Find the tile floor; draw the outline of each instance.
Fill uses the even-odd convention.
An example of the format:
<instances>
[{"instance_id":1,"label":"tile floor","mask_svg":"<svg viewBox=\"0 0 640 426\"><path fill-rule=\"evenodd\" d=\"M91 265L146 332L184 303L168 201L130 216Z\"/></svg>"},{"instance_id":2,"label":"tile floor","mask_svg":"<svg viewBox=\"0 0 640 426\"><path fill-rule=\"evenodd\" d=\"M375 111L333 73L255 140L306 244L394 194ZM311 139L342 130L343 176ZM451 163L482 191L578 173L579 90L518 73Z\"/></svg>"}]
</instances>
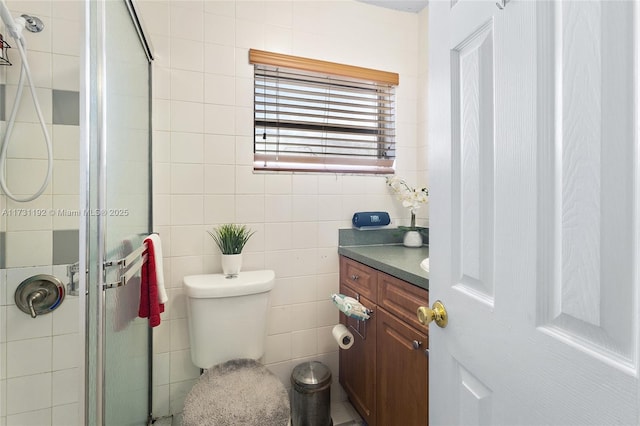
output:
<instances>
[{"instance_id":1,"label":"tile floor","mask_svg":"<svg viewBox=\"0 0 640 426\"><path fill-rule=\"evenodd\" d=\"M345 402L333 403L331 407L331 413L333 422L333 426L361 426L365 424L352 406L348 401L343 401ZM181 415L158 418L153 424L153 426L181 426Z\"/></svg>"}]
</instances>

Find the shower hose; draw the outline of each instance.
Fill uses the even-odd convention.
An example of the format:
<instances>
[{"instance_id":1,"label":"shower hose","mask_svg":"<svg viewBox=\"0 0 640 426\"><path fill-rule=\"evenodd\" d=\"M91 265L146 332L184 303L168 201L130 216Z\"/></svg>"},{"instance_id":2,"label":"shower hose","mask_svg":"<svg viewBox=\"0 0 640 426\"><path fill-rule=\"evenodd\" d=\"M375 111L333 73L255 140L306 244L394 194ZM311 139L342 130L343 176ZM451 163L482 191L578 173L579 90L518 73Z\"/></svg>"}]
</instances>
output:
<instances>
[{"instance_id":1,"label":"shower hose","mask_svg":"<svg viewBox=\"0 0 640 426\"><path fill-rule=\"evenodd\" d=\"M53 160L52 145L49 134L47 130L45 122L37 97L34 84L29 67L26 55L24 37L14 37L22 62L19 80L14 103L12 108L4 137L2 139L2 146L0 150L0 186L6 195L11 199L18 202L28 202L36 199L43 193L51 180ZM44 180L41 186L33 195L23 198L19 198L12 193L9 189L6 182L6 171L7 153L16 117L21 101L22 93L25 82L25 76L29 83L29 87L36 111L45 140L47 152L47 172Z\"/></svg>"}]
</instances>

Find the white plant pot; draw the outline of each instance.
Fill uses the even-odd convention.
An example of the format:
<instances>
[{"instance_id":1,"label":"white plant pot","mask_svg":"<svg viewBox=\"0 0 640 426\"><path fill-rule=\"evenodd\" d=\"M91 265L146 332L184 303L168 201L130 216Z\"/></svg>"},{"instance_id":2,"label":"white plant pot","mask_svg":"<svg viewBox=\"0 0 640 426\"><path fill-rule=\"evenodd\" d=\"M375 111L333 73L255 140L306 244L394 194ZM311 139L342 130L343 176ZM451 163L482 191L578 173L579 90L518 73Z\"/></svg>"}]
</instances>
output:
<instances>
[{"instance_id":1,"label":"white plant pot","mask_svg":"<svg viewBox=\"0 0 640 426\"><path fill-rule=\"evenodd\" d=\"M421 247L423 243L421 233L418 231L412 230L414 231L407 231L404 236L403 241L404 246L409 247Z\"/></svg>"},{"instance_id":2,"label":"white plant pot","mask_svg":"<svg viewBox=\"0 0 640 426\"><path fill-rule=\"evenodd\" d=\"M242 254L234 254L230 255L228 254L223 254L221 258L221 264L223 273L227 278L231 278L236 277L239 273L241 269L242 263Z\"/></svg>"}]
</instances>

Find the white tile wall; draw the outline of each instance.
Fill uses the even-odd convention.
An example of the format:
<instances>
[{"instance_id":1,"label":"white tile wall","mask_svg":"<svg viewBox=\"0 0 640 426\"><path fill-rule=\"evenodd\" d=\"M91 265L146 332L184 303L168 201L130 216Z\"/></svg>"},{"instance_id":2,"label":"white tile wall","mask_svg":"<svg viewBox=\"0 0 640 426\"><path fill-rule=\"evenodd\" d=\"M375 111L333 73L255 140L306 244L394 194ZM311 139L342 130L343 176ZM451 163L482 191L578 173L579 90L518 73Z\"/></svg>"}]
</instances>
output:
<instances>
[{"instance_id":1,"label":"white tile wall","mask_svg":"<svg viewBox=\"0 0 640 426\"><path fill-rule=\"evenodd\" d=\"M53 216L48 214L44 214L40 215L29 215L7 216L7 227L12 231L27 231L50 230L53 222ZM28 203L20 203L9 200L7 203L7 208L12 209L35 209L39 211L47 212L52 204L52 196L43 194L39 198Z\"/></svg>"},{"instance_id":2,"label":"white tile wall","mask_svg":"<svg viewBox=\"0 0 640 426\"><path fill-rule=\"evenodd\" d=\"M174 194L202 194L204 189L204 166L201 164L189 164L177 163L171 165L171 192Z\"/></svg>"},{"instance_id":3,"label":"white tile wall","mask_svg":"<svg viewBox=\"0 0 640 426\"><path fill-rule=\"evenodd\" d=\"M40 410L29 411L13 415L7 415L7 425L13 425L36 426L50 424L50 421L52 413L52 409L44 409Z\"/></svg>"},{"instance_id":4,"label":"white tile wall","mask_svg":"<svg viewBox=\"0 0 640 426\"><path fill-rule=\"evenodd\" d=\"M68 295L55 314L43 315L33 319L17 309L13 302L13 295L18 284L27 277L40 273L52 274L65 279L64 267L52 267L52 229L78 229L78 217L46 216L0 217L0 230L6 231L6 270L0 270L0 425L79 425L79 404L78 390L83 382L78 373L79 363L84 361L78 331L78 299ZM80 86L80 48L82 3L70 1L58 1L54 6L52 1L8 1L13 16L25 13L36 15L45 22L45 31L37 34L26 32L29 61L39 101L52 141L54 157L54 179L41 197L31 203L17 204L0 195L0 208L51 209L78 209L78 176L79 130L78 126L52 125L52 89L78 91ZM29 90L25 88L10 147L7 174L8 187L21 196L31 193L40 186L46 167L46 149ZM0 81L7 83L7 109L13 105L21 62L16 50L11 48L10 56L14 66L0 70Z\"/></svg>"},{"instance_id":5,"label":"white tile wall","mask_svg":"<svg viewBox=\"0 0 640 426\"><path fill-rule=\"evenodd\" d=\"M235 165L225 164L205 164L204 169L204 190L206 194L234 194L235 182L236 182L235 169ZM220 182L225 182L224 188L220 188Z\"/></svg>"},{"instance_id":6,"label":"white tile wall","mask_svg":"<svg viewBox=\"0 0 640 426\"><path fill-rule=\"evenodd\" d=\"M26 195L31 194L39 189L46 175L47 165L47 160L43 159L29 159L7 158L6 163L7 185L13 194L24 197ZM49 184L43 193L47 194L51 194L52 183ZM31 172L25 175L24 170L28 170Z\"/></svg>"},{"instance_id":7,"label":"white tile wall","mask_svg":"<svg viewBox=\"0 0 640 426\"><path fill-rule=\"evenodd\" d=\"M52 372L36 374L7 379L7 415L12 415L45 409L52 406ZM35 393L33 389L39 389Z\"/></svg>"},{"instance_id":8,"label":"white tile wall","mask_svg":"<svg viewBox=\"0 0 640 426\"><path fill-rule=\"evenodd\" d=\"M194 378L189 365L185 299L180 287L183 275L220 272L219 255L205 231L216 224L232 222L245 223L257 231L245 251L243 269L275 269L277 278L269 314L267 346L264 361L288 387L291 369L301 362L316 358L331 367L337 384L338 363L337 348L331 337L331 328L338 320L337 311L329 300L330 294L338 291L337 229L350 226L352 213L368 209L388 210L396 224L408 224L409 214L389 193L382 177L370 176L291 174L254 174L252 168L252 67L248 62L249 47L398 72L401 83L397 93L398 122L398 173L407 180L424 182L426 162L415 155L426 154L423 127L425 110L417 107L424 96L420 82L426 80L426 56L418 49L425 49L425 16L397 12L352 1L193 1L187 2L140 2L142 15L159 57L154 64L154 222L163 237L166 276L170 276L170 299L161 325L154 332L156 366L171 372L154 372L154 403L157 413L178 413ZM192 9L204 10L203 18L193 20ZM338 385L332 390L335 399L345 398ZM427 221L426 208L418 218L420 224Z\"/></svg>"},{"instance_id":9,"label":"white tile wall","mask_svg":"<svg viewBox=\"0 0 640 426\"><path fill-rule=\"evenodd\" d=\"M41 338L13 341L7 342L7 378L13 378L33 374L50 372L52 369L52 339L50 336Z\"/></svg>"},{"instance_id":10,"label":"white tile wall","mask_svg":"<svg viewBox=\"0 0 640 426\"><path fill-rule=\"evenodd\" d=\"M197 133L188 133L172 132L170 140L170 160L175 163L192 163L197 164L202 163L202 160L204 152L204 135Z\"/></svg>"},{"instance_id":11,"label":"white tile wall","mask_svg":"<svg viewBox=\"0 0 640 426\"><path fill-rule=\"evenodd\" d=\"M190 102L203 102L204 82L204 78L203 73L176 69L171 72L171 79L170 83L171 99Z\"/></svg>"},{"instance_id":12,"label":"white tile wall","mask_svg":"<svg viewBox=\"0 0 640 426\"><path fill-rule=\"evenodd\" d=\"M9 157L16 158L32 158L47 159L47 152L42 133L41 126L37 123L26 123L15 123L12 134L15 139L12 139L12 143L15 140L20 142L10 144L7 153ZM50 133L51 131L51 126L46 127Z\"/></svg>"},{"instance_id":13,"label":"white tile wall","mask_svg":"<svg viewBox=\"0 0 640 426\"><path fill-rule=\"evenodd\" d=\"M236 137L229 135L205 135L204 156L204 160L206 164L231 165L235 165L236 151Z\"/></svg>"},{"instance_id":14,"label":"white tile wall","mask_svg":"<svg viewBox=\"0 0 640 426\"><path fill-rule=\"evenodd\" d=\"M51 422L52 426L60 426L77 425L81 425L84 419L80 420L80 409L78 403L71 403L73 404L68 404L56 406L52 407L52 417Z\"/></svg>"},{"instance_id":15,"label":"white tile wall","mask_svg":"<svg viewBox=\"0 0 640 426\"><path fill-rule=\"evenodd\" d=\"M237 111L234 107L226 105L204 104L204 112L207 118L204 124L204 129L205 133L214 133L224 135L232 135L236 134L236 120L237 122L236 111Z\"/></svg>"},{"instance_id":16,"label":"white tile wall","mask_svg":"<svg viewBox=\"0 0 640 426\"><path fill-rule=\"evenodd\" d=\"M197 194L193 195L175 195L171 201L171 223L175 225L197 225L203 223L203 214L204 196L201 194Z\"/></svg>"},{"instance_id":17,"label":"white tile wall","mask_svg":"<svg viewBox=\"0 0 640 426\"><path fill-rule=\"evenodd\" d=\"M52 404L55 406L77 403L79 400L79 390L77 386L68 386L69 383L81 383L81 379L79 375L79 368L70 368L68 369L54 371L52 375Z\"/></svg>"},{"instance_id":18,"label":"white tile wall","mask_svg":"<svg viewBox=\"0 0 640 426\"><path fill-rule=\"evenodd\" d=\"M178 37L172 37L169 42L172 65L173 68L178 69L202 72L204 68L204 43L201 41L195 41L186 39L182 39ZM171 4L172 16L176 10L181 10L175 4Z\"/></svg>"},{"instance_id":19,"label":"white tile wall","mask_svg":"<svg viewBox=\"0 0 640 426\"><path fill-rule=\"evenodd\" d=\"M203 16L194 15L192 8L180 7L184 5L176 4L170 15L170 26L172 30L172 36L178 38L193 40L197 42L203 42L204 30ZM199 9L203 8L201 3Z\"/></svg>"},{"instance_id":20,"label":"white tile wall","mask_svg":"<svg viewBox=\"0 0 640 426\"><path fill-rule=\"evenodd\" d=\"M78 367L83 360L83 345L77 333L73 333L69 334L59 335L53 337L53 369L55 370L68 369Z\"/></svg>"},{"instance_id":21,"label":"white tile wall","mask_svg":"<svg viewBox=\"0 0 640 426\"><path fill-rule=\"evenodd\" d=\"M83 32L82 16L70 14L64 16L64 18L68 17L70 19L63 19L63 17L57 18L52 20L52 52L58 54L78 56L80 41L80 36ZM74 10L76 14L83 9L69 5L70 9Z\"/></svg>"},{"instance_id":22,"label":"white tile wall","mask_svg":"<svg viewBox=\"0 0 640 426\"><path fill-rule=\"evenodd\" d=\"M56 89L61 90L79 91L80 79L80 61L78 56L54 54L52 57L52 84Z\"/></svg>"},{"instance_id":23,"label":"white tile wall","mask_svg":"<svg viewBox=\"0 0 640 426\"><path fill-rule=\"evenodd\" d=\"M77 370L84 358L78 332L78 299L68 295L55 315L40 315L35 320L19 310L13 303L13 295L18 284L24 279L35 274L55 272L52 267L47 267L13 268L2 272L2 277L7 277L2 282L2 303L0 310L0 371L0 417L6 416L8 424L52 424L54 418L64 419L77 417L78 403L78 389L82 382ZM50 407L62 406L66 407L52 412ZM40 423L46 417L46 422ZM33 404L29 402L33 398Z\"/></svg>"},{"instance_id":24,"label":"white tile wall","mask_svg":"<svg viewBox=\"0 0 640 426\"><path fill-rule=\"evenodd\" d=\"M6 379L0 375L0 425L5 426L6 424ZM0 349L2 349L3 344L0 344Z\"/></svg>"}]
</instances>

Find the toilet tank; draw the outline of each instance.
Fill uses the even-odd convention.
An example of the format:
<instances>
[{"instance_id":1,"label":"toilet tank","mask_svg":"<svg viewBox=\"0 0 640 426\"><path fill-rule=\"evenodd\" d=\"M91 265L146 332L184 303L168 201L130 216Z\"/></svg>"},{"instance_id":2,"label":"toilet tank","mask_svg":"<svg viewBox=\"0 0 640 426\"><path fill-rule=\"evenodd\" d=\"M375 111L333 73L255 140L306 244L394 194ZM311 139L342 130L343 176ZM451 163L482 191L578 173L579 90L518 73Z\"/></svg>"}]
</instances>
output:
<instances>
[{"instance_id":1,"label":"toilet tank","mask_svg":"<svg viewBox=\"0 0 640 426\"><path fill-rule=\"evenodd\" d=\"M260 359L265 352L266 328L270 292L274 285L275 272L270 270L244 271L233 278L228 278L221 274L211 274L184 276L183 283L186 297L191 356L193 364L204 369L229 360L241 358Z\"/></svg>"}]
</instances>

